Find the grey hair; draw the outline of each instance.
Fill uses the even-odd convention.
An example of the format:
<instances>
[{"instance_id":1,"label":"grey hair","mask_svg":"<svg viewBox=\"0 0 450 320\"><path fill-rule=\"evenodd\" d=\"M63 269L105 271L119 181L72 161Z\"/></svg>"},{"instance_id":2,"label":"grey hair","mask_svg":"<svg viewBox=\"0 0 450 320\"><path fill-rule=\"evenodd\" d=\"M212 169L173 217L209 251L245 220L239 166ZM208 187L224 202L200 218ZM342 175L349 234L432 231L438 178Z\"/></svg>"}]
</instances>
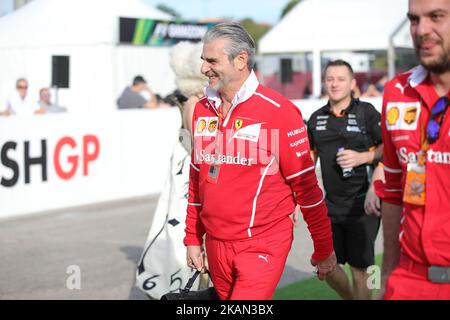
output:
<instances>
[{"instance_id":1,"label":"grey hair","mask_svg":"<svg viewBox=\"0 0 450 320\"><path fill-rule=\"evenodd\" d=\"M225 52L228 56L229 60L232 61L240 52L245 51L248 55L248 59L247 66L249 70L252 70L255 64L256 60L255 56L256 54L256 49L255 42L248 32L239 23L233 22L224 22L216 25L212 28L207 31L203 38L203 42L206 43L210 42L219 38L225 38L229 40L228 44L225 48Z\"/></svg>"}]
</instances>

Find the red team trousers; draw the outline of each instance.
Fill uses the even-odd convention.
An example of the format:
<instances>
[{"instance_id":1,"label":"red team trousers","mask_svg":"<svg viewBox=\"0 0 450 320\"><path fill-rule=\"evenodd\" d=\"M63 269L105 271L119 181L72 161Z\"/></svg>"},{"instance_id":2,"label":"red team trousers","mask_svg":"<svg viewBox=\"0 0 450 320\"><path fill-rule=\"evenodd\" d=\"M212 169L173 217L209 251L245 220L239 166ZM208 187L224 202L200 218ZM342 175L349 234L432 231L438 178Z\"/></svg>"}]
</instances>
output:
<instances>
[{"instance_id":1,"label":"red team trousers","mask_svg":"<svg viewBox=\"0 0 450 320\"><path fill-rule=\"evenodd\" d=\"M288 254L290 250L293 239L293 224L290 218L286 217L284 221L280 223L284 225L283 231L260 237L236 241L221 241L213 238L207 235L205 243L211 277L216 291L221 300L266 300L271 299L283 271Z\"/></svg>"},{"instance_id":2,"label":"red team trousers","mask_svg":"<svg viewBox=\"0 0 450 320\"><path fill-rule=\"evenodd\" d=\"M401 252L398 266L390 275L387 281L384 299L393 300L450 300L450 284L434 283L428 280L428 266L420 264L412 260L405 254Z\"/></svg>"}]
</instances>

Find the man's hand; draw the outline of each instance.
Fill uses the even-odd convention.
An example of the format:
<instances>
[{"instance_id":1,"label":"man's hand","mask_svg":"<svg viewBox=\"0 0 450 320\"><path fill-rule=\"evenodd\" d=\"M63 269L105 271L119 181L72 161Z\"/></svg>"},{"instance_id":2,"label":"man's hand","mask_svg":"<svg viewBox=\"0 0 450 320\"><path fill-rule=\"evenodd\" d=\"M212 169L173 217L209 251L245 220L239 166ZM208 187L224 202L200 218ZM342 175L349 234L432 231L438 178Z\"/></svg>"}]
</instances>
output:
<instances>
[{"instance_id":1,"label":"man's hand","mask_svg":"<svg viewBox=\"0 0 450 320\"><path fill-rule=\"evenodd\" d=\"M34 112L36 114L43 114L47 113L46 109L42 107L41 107Z\"/></svg>"},{"instance_id":2,"label":"man's hand","mask_svg":"<svg viewBox=\"0 0 450 320\"><path fill-rule=\"evenodd\" d=\"M290 215L291 218L295 227L297 227L299 224L299 215L300 209L299 205L297 205L294 212Z\"/></svg>"},{"instance_id":3,"label":"man's hand","mask_svg":"<svg viewBox=\"0 0 450 320\"><path fill-rule=\"evenodd\" d=\"M202 271L204 267L203 252L202 254L201 246L191 245L192 246L187 246L187 265L190 267L199 271Z\"/></svg>"},{"instance_id":4,"label":"man's hand","mask_svg":"<svg viewBox=\"0 0 450 320\"><path fill-rule=\"evenodd\" d=\"M352 168L357 167L364 164L372 162L374 157L374 152L372 151L362 152L358 152L353 150L347 149L338 152L336 156L337 156L337 162L340 166L342 168Z\"/></svg>"},{"instance_id":5,"label":"man's hand","mask_svg":"<svg viewBox=\"0 0 450 320\"><path fill-rule=\"evenodd\" d=\"M379 289L377 294L375 298L375 300L383 300L385 295L386 285L387 278L386 276L382 276L381 278L381 282L380 289Z\"/></svg>"},{"instance_id":6,"label":"man's hand","mask_svg":"<svg viewBox=\"0 0 450 320\"><path fill-rule=\"evenodd\" d=\"M10 110L8 109L4 110L6 111L0 111L0 116L10 116L11 114Z\"/></svg>"},{"instance_id":7,"label":"man's hand","mask_svg":"<svg viewBox=\"0 0 450 320\"><path fill-rule=\"evenodd\" d=\"M318 261L311 259L311 263L313 266L317 266L317 275L320 281L321 280L325 280L327 276L327 275L336 270L337 260L334 250L326 259Z\"/></svg>"},{"instance_id":8,"label":"man's hand","mask_svg":"<svg viewBox=\"0 0 450 320\"><path fill-rule=\"evenodd\" d=\"M400 246L399 239L401 215L402 211L402 206L391 204L383 201L382 206L382 216L383 238L383 258L381 278L381 286L377 298L380 299L384 296L387 280L392 272L398 265L400 253Z\"/></svg>"},{"instance_id":9,"label":"man's hand","mask_svg":"<svg viewBox=\"0 0 450 320\"><path fill-rule=\"evenodd\" d=\"M368 215L374 215L378 217L382 216L381 215L381 203L379 197L375 194L374 190L369 189L367 192L365 199L364 206L365 213Z\"/></svg>"}]
</instances>

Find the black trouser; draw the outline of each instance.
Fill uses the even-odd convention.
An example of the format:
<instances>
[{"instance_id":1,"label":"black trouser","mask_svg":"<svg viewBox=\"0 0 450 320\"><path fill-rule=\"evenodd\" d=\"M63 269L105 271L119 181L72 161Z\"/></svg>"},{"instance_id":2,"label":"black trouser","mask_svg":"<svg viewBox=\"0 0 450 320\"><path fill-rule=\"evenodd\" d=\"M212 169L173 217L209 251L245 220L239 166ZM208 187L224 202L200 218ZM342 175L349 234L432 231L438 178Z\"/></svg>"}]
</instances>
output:
<instances>
[{"instance_id":1,"label":"black trouser","mask_svg":"<svg viewBox=\"0 0 450 320\"><path fill-rule=\"evenodd\" d=\"M369 216L365 214L354 218L350 218L340 222L332 222L334 249L337 257L338 263L343 265L348 262L350 266L361 269L364 269L374 264L374 244L380 225L380 218L375 216Z\"/></svg>"}]
</instances>

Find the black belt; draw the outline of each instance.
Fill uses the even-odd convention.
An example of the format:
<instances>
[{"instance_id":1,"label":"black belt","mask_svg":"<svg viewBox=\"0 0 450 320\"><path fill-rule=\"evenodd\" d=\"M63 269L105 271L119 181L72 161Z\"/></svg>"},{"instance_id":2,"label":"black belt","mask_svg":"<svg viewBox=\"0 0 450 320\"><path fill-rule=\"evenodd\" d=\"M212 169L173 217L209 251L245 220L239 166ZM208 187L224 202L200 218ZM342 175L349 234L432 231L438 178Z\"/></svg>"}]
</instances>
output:
<instances>
[{"instance_id":1,"label":"black belt","mask_svg":"<svg viewBox=\"0 0 450 320\"><path fill-rule=\"evenodd\" d=\"M409 258L405 253L401 253L399 261L399 267L400 267L418 275L425 277L430 281L434 283L450 283L450 267L435 266L425 265L418 263Z\"/></svg>"}]
</instances>

